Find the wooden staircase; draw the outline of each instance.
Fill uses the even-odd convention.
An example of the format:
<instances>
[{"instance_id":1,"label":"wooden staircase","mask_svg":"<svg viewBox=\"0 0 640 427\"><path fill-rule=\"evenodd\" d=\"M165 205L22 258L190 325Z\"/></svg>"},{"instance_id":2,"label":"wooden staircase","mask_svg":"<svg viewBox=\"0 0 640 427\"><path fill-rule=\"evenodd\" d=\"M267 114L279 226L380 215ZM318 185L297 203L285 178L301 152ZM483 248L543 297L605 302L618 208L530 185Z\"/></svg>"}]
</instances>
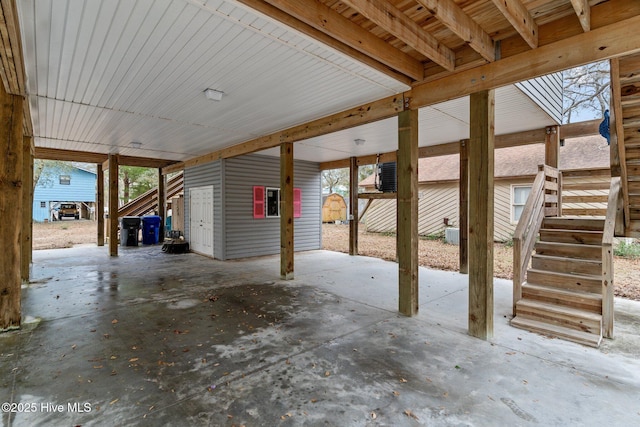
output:
<instances>
[{"instance_id":1,"label":"wooden staircase","mask_svg":"<svg viewBox=\"0 0 640 427\"><path fill-rule=\"evenodd\" d=\"M598 347L602 338L602 308L603 304L602 289L603 268L602 255L602 242L605 219L593 219L549 217L544 219L540 231L540 239L535 245L535 253L531 259L531 266L527 271L527 280L522 286L522 299L516 302L515 316L510 323L514 326L539 333L551 335L583 344Z\"/></svg>"},{"instance_id":2,"label":"wooden staircase","mask_svg":"<svg viewBox=\"0 0 640 427\"><path fill-rule=\"evenodd\" d=\"M154 187L118 209L118 217L129 216L140 216L154 212L158 206L158 194L157 187ZM165 191L166 199L169 200L178 194L183 191L183 173L178 173L166 183Z\"/></svg>"},{"instance_id":3,"label":"wooden staircase","mask_svg":"<svg viewBox=\"0 0 640 427\"><path fill-rule=\"evenodd\" d=\"M617 156L612 156L612 171L617 168L622 179L622 191L624 202L624 236L640 238L640 53L617 58L611 60L612 112L611 125L612 147L617 149Z\"/></svg>"},{"instance_id":4,"label":"wooden staircase","mask_svg":"<svg viewBox=\"0 0 640 427\"><path fill-rule=\"evenodd\" d=\"M612 177L603 218L590 218L577 216L562 217L562 173L548 166L541 165L514 235L514 267L513 312L512 326L598 348L603 337L612 338L613 331L613 239L616 222L622 212L621 181L619 177Z\"/></svg>"}]
</instances>

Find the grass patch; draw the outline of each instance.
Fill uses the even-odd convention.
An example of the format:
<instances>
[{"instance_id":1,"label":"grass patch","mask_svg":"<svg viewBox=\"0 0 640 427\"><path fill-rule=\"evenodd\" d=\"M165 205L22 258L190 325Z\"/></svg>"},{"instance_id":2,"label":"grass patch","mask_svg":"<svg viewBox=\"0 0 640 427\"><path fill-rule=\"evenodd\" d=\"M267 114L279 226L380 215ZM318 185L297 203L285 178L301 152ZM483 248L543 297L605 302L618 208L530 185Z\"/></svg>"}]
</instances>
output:
<instances>
[{"instance_id":1,"label":"grass patch","mask_svg":"<svg viewBox=\"0 0 640 427\"><path fill-rule=\"evenodd\" d=\"M620 241L614 250L614 255L621 257L628 258L634 258L632 259L640 258L640 244L636 242L627 243L626 241Z\"/></svg>"}]
</instances>

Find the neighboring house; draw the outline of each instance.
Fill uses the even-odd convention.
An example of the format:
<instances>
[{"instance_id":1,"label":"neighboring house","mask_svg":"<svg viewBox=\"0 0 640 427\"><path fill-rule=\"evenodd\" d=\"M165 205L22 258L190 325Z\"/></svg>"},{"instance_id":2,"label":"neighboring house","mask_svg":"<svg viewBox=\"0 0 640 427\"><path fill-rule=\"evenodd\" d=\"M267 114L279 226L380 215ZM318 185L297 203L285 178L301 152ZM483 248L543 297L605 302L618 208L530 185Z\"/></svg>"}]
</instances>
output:
<instances>
[{"instance_id":1,"label":"neighboring house","mask_svg":"<svg viewBox=\"0 0 640 427\"><path fill-rule=\"evenodd\" d=\"M536 174L538 165L544 163L544 143L524 146L505 148L495 150L494 212L494 241L504 241L511 239ZM459 217L459 154L419 159L419 219L418 230L420 235L436 235L444 232L446 227L458 227ZM610 168L609 155L609 147L605 139L598 135L567 140L560 149L560 170L580 170L599 171L605 176ZM364 220L368 232L396 232L396 200L374 200L365 215ZM609 178L604 176L592 178L565 178L564 183L566 188L574 188L570 195L579 196L600 196L609 193L603 189L583 190L579 184L582 181L603 181L602 187L608 189ZM602 203L576 203L569 205L565 203L564 208L594 209L602 207ZM373 175L359 183L362 191L369 192L375 191Z\"/></svg>"},{"instance_id":2,"label":"neighboring house","mask_svg":"<svg viewBox=\"0 0 640 427\"><path fill-rule=\"evenodd\" d=\"M91 218L91 211L95 208L96 196L96 173L79 167L72 166L68 168L58 168L47 164L41 173L41 178L34 189L33 220L41 222L45 220L52 220L52 211L59 209L61 203L66 202L75 203L79 209L81 218Z\"/></svg>"},{"instance_id":3,"label":"neighboring house","mask_svg":"<svg viewBox=\"0 0 640 427\"><path fill-rule=\"evenodd\" d=\"M280 164L280 158L253 154L218 161L184 169L184 217L185 237L193 251L224 260L280 253ZM321 249L321 176L318 163L303 161L294 161L294 251Z\"/></svg>"}]
</instances>

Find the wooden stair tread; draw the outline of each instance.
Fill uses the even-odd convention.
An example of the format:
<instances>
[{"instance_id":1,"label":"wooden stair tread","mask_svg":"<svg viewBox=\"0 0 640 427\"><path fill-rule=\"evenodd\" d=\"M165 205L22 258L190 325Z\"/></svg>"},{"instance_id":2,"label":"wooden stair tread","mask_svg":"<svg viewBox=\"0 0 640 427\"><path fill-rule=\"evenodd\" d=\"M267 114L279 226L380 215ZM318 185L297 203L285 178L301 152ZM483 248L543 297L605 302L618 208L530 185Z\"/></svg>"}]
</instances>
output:
<instances>
[{"instance_id":1,"label":"wooden stair tread","mask_svg":"<svg viewBox=\"0 0 640 427\"><path fill-rule=\"evenodd\" d=\"M581 291L591 293L601 292L602 288L602 281L601 276L596 275L563 273L554 271L540 270L532 268L527 271L527 283L534 284L563 289Z\"/></svg>"},{"instance_id":2,"label":"wooden stair tread","mask_svg":"<svg viewBox=\"0 0 640 427\"><path fill-rule=\"evenodd\" d=\"M599 347L602 339L601 335L580 331L573 329L528 318L516 316L511 320L510 324L515 327L544 335L549 335L593 347Z\"/></svg>"},{"instance_id":3,"label":"wooden stair tread","mask_svg":"<svg viewBox=\"0 0 640 427\"><path fill-rule=\"evenodd\" d=\"M522 287L522 295L523 299L539 301L564 306L577 308L598 314L602 314L602 294L573 289L567 289L550 286L536 284L525 282Z\"/></svg>"},{"instance_id":4,"label":"wooden stair tread","mask_svg":"<svg viewBox=\"0 0 640 427\"><path fill-rule=\"evenodd\" d=\"M542 302L529 299L523 299L517 302L517 306L523 307L534 308L547 311L574 317L599 322L603 316L599 314L572 307L560 306L556 304Z\"/></svg>"},{"instance_id":5,"label":"wooden stair tread","mask_svg":"<svg viewBox=\"0 0 640 427\"><path fill-rule=\"evenodd\" d=\"M602 264L602 259L590 259L570 258L559 256L544 255L538 254L533 254L531 258L531 268L546 271L557 271L572 274L578 274L597 275L601 274Z\"/></svg>"},{"instance_id":6,"label":"wooden stair tread","mask_svg":"<svg viewBox=\"0 0 640 427\"><path fill-rule=\"evenodd\" d=\"M572 259L601 260L602 256L602 246L598 245L575 242L576 243L557 242L543 240L536 242L534 247L537 255L564 257Z\"/></svg>"},{"instance_id":7,"label":"wooden stair tread","mask_svg":"<svg viewBox=\"0 0 640 427\"><path fill-rule=\"evenodd\" d=\"M549 217L544 219L541 228L546 229L559 229L577 231L602 231L604 227L604 219L596 218L585 218L577 216L575 217Z\"/></svg>"}]
</instances>

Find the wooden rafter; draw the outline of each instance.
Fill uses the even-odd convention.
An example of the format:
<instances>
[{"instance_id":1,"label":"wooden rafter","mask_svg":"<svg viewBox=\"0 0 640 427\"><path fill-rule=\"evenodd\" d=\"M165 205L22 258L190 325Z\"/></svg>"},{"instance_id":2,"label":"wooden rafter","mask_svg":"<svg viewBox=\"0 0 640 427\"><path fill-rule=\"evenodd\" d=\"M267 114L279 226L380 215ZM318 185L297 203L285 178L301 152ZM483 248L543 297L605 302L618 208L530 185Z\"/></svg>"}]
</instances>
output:
<instances>
[{"instance_id":1,"label":"wooden rafter","mask_svg":"<svg viewBox=\"0 0 640 427\"><path fill-rule=\"evenodd\" d=\"M385 42L385 41L346 18L320 2L299 0L265 0L270 4L310 26L355 49L415 80L420 81L424 78L424 69L421 62L409 55ZM255 2L248 0L239 0L250 6ZM298 28L304 32L304 28Z\"/></svg>"},{"instance_id":2,"label":"wooden rafter","mask_svg":"<svg viewBox=\"0 0 640 427\"><path fill-rule=\"evenodd\" d=\"M426 31L400 10L388 2L383 0L342 0L370 20L378 25L413 48L420 53L426 56L449 71L453 71L455 67L455 55L453 51L439 42L436 38Z\"/></svg>"},{"instance_id":3,"label":"wooden rafter","mask_svg":"<svg viewBox=\"0 0 640 427\"><path fill-rule=\"evenodd\" d=\"M571 2L582 27L585 32L591 31L590 30L591 25L590 8L588 0L571 0Z\"/></svg>"},{"instance_id":4,"label":"wooden rafter","mask_svg":"<svg viewBox=\"0 0 640 427\"><path fill-rule=\"evenodd\" d=\"M491 62L496 59L495 44L490 35L468 15L453 0L417 0L418 3L422 5L436 18L443 24L462 39L485 59Z\"/></svg>"},{"instance_id":5,"label":"wooden rafter","mask_svg":"<svg viewBox=\"0 0 640 427\"><path fill-rule=\"evenodd\" d=\"M500 11L532 49L538 48L538 27L528 10L524 5L521 0L493 0L493 2Z\"/></svg>"},{"instance_id":6,"label":"wooden rafter","mask_svg":"<svg viewBox=\"0 0 640 427\"><path fill-rule=\"evenodd\" d=\"M640 32L630 32L628 28L637 28L640 24L640 14L588 32L562 39L554 43L530 50L481 66L426 83L415 85L412 90L411 108L416 108L461 97L478 91L503 86L588 63L636 52L640 50Z\"/></svg>"}]
</instances>

